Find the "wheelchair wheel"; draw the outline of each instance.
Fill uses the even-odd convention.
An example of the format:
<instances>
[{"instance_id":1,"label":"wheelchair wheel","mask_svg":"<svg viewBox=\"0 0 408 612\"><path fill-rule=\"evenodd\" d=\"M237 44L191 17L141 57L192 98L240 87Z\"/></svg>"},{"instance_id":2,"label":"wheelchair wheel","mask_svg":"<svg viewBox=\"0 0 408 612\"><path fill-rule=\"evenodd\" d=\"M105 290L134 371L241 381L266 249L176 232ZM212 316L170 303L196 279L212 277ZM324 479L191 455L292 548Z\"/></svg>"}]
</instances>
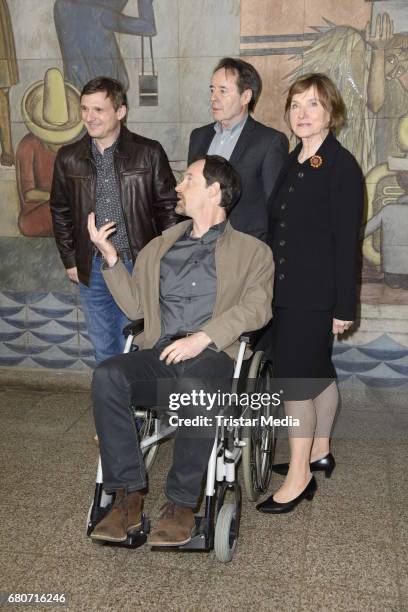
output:
<instances>
[{"instance_id":1,"label":"wheelchair wheel","mask_svg":"<svg viewBox=\"0 0 408 612\"><path fill-rule=\"evenodd\" d=\"M243 481L247 497L251 501L256 501L268 488L271 476L275 444L274 425L262 424L261 417L267 419L273 416L273 406L270 404L250 413L252 418L258 419L258 424L250 428L243 436L243 441L246 443L242 450ZM253 392L272 393L272 379L273 375L271 364L264 359L262 351L258 351L252 359L249 371L247 389Z\"/></svg>"},{"instance_id":2,"label":"wheelchair wheel","mask_svg":"<svg viewBox=\"0 0 408 612\"><path fill-rule=\"evenodd\" d=\"M236 503L224 503L219 512L217 518L215 530L214 547L216 558L221 562L231 562L237 544L238 522Z\"/></svg>"},{"instance_id":3,"label":"wheelchair wheel","mask_svg":"<svg viewBox=\"0 0 408 612\"><path fill-rule=\"evenodd\" d=\"M156 418L151 410L146 410L142 412L135 410L135 416L136 426L138 430L140 442L159 431L159 420ZM157 455L159 445L156 443L146 448L142 448L142 453L144 460L146 471L149 471L153 464Z\"/></svg>"}]
</instances>

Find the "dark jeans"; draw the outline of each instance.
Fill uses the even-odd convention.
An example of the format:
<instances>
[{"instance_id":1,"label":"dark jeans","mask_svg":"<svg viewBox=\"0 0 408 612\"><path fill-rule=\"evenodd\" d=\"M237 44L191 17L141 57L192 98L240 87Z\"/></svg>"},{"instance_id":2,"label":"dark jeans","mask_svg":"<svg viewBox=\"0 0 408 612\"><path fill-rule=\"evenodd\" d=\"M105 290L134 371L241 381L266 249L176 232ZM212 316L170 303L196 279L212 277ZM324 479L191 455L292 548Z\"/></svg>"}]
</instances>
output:
<instances>
[{"instance_id":1,"label":"dark jeans","mask_svg":"<svg viewBox=\"0 0 408 612\"><path fill-rule=\"evenodd\" d=\"M161 397L160 388L170 388L170 384L177 383L179 391L188 391L192 388L215 392L221 387L220 391L231 391L230 381L233 371L233 361L224 353L207 349L198 356L178 364L167 365L158 358L164 346L119 355L102 362L94 372L92 389L95 423L99 439L104 483L104 488L109 493L125 486L130 493L145 488L147 484L145 468L131 406L156 406ZM173 462L167 477L166 495L175 504L190 507L196 506L200 496L202 482L214 442L215 422L212 427L178 427L175 438ZM190 405L177 409L178 418L188 418L201 415L214 417L215 411L208 412L205 406ZM167 404L159 409L168 409Z\"/></svg>"},{"instance_id":2,"label":"dark jeans","mask_svg":"<svg viewBox=\"0 0 408 612\"><path fill-rule=\"evenodd\" d=\"M95 256L92 263L92 268L88 287L80 282L79 287L80 300L86 323L88 335L93 346L97 363L124 352L125 340L122 331L129 321L125 315L115 302L108 288L102 275L101 268L104 260L99 256ZM132 261L128 259L123 262L130 274L133 268Z\"/></svg>"}]
</instances>

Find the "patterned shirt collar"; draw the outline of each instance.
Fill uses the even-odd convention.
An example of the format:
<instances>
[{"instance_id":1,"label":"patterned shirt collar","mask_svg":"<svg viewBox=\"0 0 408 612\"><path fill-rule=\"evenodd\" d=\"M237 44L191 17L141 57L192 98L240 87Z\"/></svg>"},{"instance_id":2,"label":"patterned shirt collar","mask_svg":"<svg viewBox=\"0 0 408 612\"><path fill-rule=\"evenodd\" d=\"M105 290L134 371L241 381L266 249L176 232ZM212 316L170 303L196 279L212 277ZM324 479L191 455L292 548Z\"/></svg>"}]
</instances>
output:
<instances>
[{"instance_id":1,"label":"patterned shirt collar","mask_svg":"<svg viewBox=\"0 0 408 612\"><path fill-rule=\"evenodd\" d=\"M117 138L114 143L110 146L104 149L103 153L102 154L97 146L95 139L92 139L92 153L94 158L101 157L102 157L106 154L108 155L112 155L116 148L118 142Z\"/></svg>"}]
</instances>

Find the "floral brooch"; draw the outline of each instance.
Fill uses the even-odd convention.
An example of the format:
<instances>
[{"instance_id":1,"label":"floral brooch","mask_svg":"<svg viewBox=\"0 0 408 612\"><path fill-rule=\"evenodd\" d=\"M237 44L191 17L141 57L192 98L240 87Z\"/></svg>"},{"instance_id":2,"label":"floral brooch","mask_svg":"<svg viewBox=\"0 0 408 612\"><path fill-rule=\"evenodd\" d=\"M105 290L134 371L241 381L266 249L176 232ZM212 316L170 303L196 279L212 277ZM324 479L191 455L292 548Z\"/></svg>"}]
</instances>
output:
<instances>
[{"instance_id":1,"label":"floral brooch","mask_svg":"<svg viewBox=\"0 0 408 612\"><path fill-rule=\"evenodd\" d=\"M310 164L312 168L319 168L323 163L323 158L319 155L313 155L310 159Z\"/></svg>"}]
</instances>

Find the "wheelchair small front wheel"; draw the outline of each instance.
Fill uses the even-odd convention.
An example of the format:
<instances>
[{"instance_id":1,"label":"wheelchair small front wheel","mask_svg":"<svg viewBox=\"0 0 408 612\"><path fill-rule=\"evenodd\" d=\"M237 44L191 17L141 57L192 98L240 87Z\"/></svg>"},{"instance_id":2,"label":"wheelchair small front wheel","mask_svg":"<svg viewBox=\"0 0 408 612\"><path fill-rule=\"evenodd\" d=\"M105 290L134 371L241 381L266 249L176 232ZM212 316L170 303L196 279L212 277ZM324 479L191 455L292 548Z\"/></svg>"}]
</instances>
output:
<instances>
[{"instance_id":1,"label":"wheelchair small front wheel","mask_svg":"<svg viewBox=\"0 0 408 612\"><path fill-rule=\"evenodd\" d=\"M235 503L225 503L221 508L218 514L215 528L214 547L216 558L221 562L231 562L237 543L239 523L239 514L237 514L237 508Z\"/></svg>"}]
</instances>

